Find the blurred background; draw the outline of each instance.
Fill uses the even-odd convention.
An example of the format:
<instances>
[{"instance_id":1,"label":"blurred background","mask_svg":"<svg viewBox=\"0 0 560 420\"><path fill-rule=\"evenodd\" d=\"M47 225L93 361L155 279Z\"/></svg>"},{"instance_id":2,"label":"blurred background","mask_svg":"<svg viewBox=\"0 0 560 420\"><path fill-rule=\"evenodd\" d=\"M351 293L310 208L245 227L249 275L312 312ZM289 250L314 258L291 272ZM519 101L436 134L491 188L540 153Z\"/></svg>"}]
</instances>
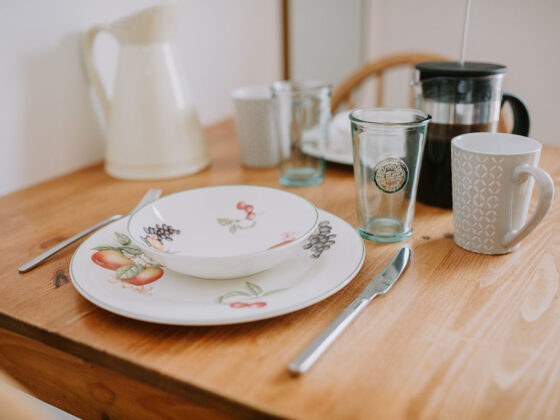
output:
<instances>
[{"instance_id":1,"label":"blurred background","mask_svg":"<svg viewBox=\"0 0 560 420\"><path fill-rule=\"evenodd\" d=\"M231 90L237 87L249 85L266 85L278 79L319 79L331 82L335 86L364 63L388 54L404 51L427 51L459 59L465 2L461 0L291 0L183 0L176 42L177 52L202 123L207 125L232 117ZM0 196L19 189L103 160L103 122L85 79L80 59L80 43L83 32L92 25L106 23L160 2L147 0L91 1L53 0L46 2L27 0L3 0L0 4L0 47L3 57L0 73ZM532 115L531 136L545 143L560 143L556 128L555 98L560 97L560 86L558 82L560 26L557 22L560 11L560 2L556 0L472 0L466 60L494 62L508 65L504 88L524 98ZM107 89L111 91L116 64L118 45L110 35L102 34L95 43L95 60ZM387 105L407 105L409 75L397 73L388 80Z\"/></svg>"}]
</instances>

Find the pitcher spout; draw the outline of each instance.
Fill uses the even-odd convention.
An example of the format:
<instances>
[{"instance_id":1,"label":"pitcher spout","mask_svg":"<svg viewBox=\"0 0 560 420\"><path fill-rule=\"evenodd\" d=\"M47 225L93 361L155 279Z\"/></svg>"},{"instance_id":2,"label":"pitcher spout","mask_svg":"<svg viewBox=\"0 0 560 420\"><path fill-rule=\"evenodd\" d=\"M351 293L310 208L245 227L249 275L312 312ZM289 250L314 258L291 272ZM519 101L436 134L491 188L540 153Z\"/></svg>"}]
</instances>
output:
<instances>
[{"instance_id":1,"label":"pitcher spout","mask_svg":"<svg viewBox=\"0 0 560 420\"><path fill-rule=\"evenodd\" d=\"M108 31L123 44L148 44L168 42L174 38L177 22L178 10L179 4L175 1L170 1L141 11L114 22L107 27Z\"/></svg>"}]
</instances>

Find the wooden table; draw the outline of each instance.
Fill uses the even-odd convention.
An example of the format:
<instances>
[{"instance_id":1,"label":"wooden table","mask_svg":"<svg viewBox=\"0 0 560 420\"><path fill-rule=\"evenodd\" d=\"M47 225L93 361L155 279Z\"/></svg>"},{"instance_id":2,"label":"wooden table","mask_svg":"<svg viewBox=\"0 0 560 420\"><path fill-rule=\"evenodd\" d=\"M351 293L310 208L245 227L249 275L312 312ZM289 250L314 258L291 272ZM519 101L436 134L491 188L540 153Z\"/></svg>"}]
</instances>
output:
<instances>
[{"instance_id":1,"label":"wooden table","mask_svg":"<svg viewBox=\"0 0 560 420\"><path fill-rule=\"evenodd\" d=\"M78 294L69 281L68 266L76 244L30 273L19 275L16 267L58 242L112 214L129 212L148 187L162 187L165 194L200 186L237 183L279 187L277 169L242 169L231 121L206 129L213 163L209 169L193 176L158 182L127 182L109 178L99 164L0 198L0 366L28 387L38 397L82 418L209 418L253 418L278 417L316 419L451 419L476 418L503 419L560 419L560 303L558 290L560 259L560 205L557 198L550 215L515 253L502 256L484 256L464 251L452 242L452 212L417 204L413 238L409 239L414 258L407 272L388 294L374 301L306 375L294 379L287 371L287 363L347 305L403 244L383 245L367 242L365 264L356 278L339 293L306 309L273 319L221 327L184 327L155 325L123 318L92 305ZM292 190L356 226L355 197L351 167L329 165L324 185ZM540 166L552 174L557 188L560 180L560 148L545 147Z\"/></svg>"}]
</instances>

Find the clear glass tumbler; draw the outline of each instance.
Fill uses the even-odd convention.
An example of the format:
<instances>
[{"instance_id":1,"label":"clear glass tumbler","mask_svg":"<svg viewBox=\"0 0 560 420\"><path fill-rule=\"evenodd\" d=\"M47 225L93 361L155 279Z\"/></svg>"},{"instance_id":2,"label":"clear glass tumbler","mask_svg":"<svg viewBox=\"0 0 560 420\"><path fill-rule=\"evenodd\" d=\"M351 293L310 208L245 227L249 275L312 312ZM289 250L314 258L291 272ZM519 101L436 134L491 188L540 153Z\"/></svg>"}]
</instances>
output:
<instances>
[{"instance_id":1,"label":"clear glass tumbler","mask_svg":"<svg viewBox=\"0 0 560 420\"><path fill-rule=\"evenodd\" d=\"M294 82L280 81L272 84L272 106L277 133L280 156L279 168L281 173L280 178L280 183L287 186L308 186L320 184L324 178L325 165L324 152L328 138L328 128L331 116L330 108L331 86L326 84L315 82Z\"/></svg>"},{"instance_id":2,"label":"clear glass tumbler","mask_svg":"<svg viewBox=\"0 0 560 420\"><path fill-rule=\"evenodd\" d=\"M387 108L355 110L350 115L353 144L354 174L357 197L358 232L366 239L378 242L397 242L408 238L412 233L412 228L418 180L428 124L431 118L426 112L413 109Z\"/></svg>"}]
</instances>

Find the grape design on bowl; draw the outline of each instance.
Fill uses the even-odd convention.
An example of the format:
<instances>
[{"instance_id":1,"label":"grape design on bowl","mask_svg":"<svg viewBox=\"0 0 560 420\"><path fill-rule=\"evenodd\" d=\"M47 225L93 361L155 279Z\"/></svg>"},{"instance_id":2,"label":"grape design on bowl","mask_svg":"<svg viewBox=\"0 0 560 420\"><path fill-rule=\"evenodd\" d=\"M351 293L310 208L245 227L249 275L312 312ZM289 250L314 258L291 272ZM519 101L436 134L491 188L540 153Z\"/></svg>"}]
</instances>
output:
<instances>
[{"instance_id":1,"label":"grape design on bowl","mask_svg":"<svg viewBox=\"0 0 560 420\"><path fill-rule=\"evenodd\" d=\"M311 252L311 258L317 259L321 256L323 252L328 250L331 246L335 244L335 240L336 234L332 233L331 234L332 228L329 221L323 221L319 223L318 227L312 235L311 235L303 246L303 249L309 249Z\"/></svg>"},{"instance_id":2,"label":"grape design on bowl","mask_svg":"<svg viewBox=\"0 0 560 420\"><path fill-rule=\"evenodd\" d=\"M173 241L173 236L181 233L180 229L176 229L169 225L165 224L161 225L157 224L154 226L143 227L143 228L147 235L141 237L144 243L148 246L155 249L166 252L164 245L164 241Z\"/></svg>"}]
</instances>

